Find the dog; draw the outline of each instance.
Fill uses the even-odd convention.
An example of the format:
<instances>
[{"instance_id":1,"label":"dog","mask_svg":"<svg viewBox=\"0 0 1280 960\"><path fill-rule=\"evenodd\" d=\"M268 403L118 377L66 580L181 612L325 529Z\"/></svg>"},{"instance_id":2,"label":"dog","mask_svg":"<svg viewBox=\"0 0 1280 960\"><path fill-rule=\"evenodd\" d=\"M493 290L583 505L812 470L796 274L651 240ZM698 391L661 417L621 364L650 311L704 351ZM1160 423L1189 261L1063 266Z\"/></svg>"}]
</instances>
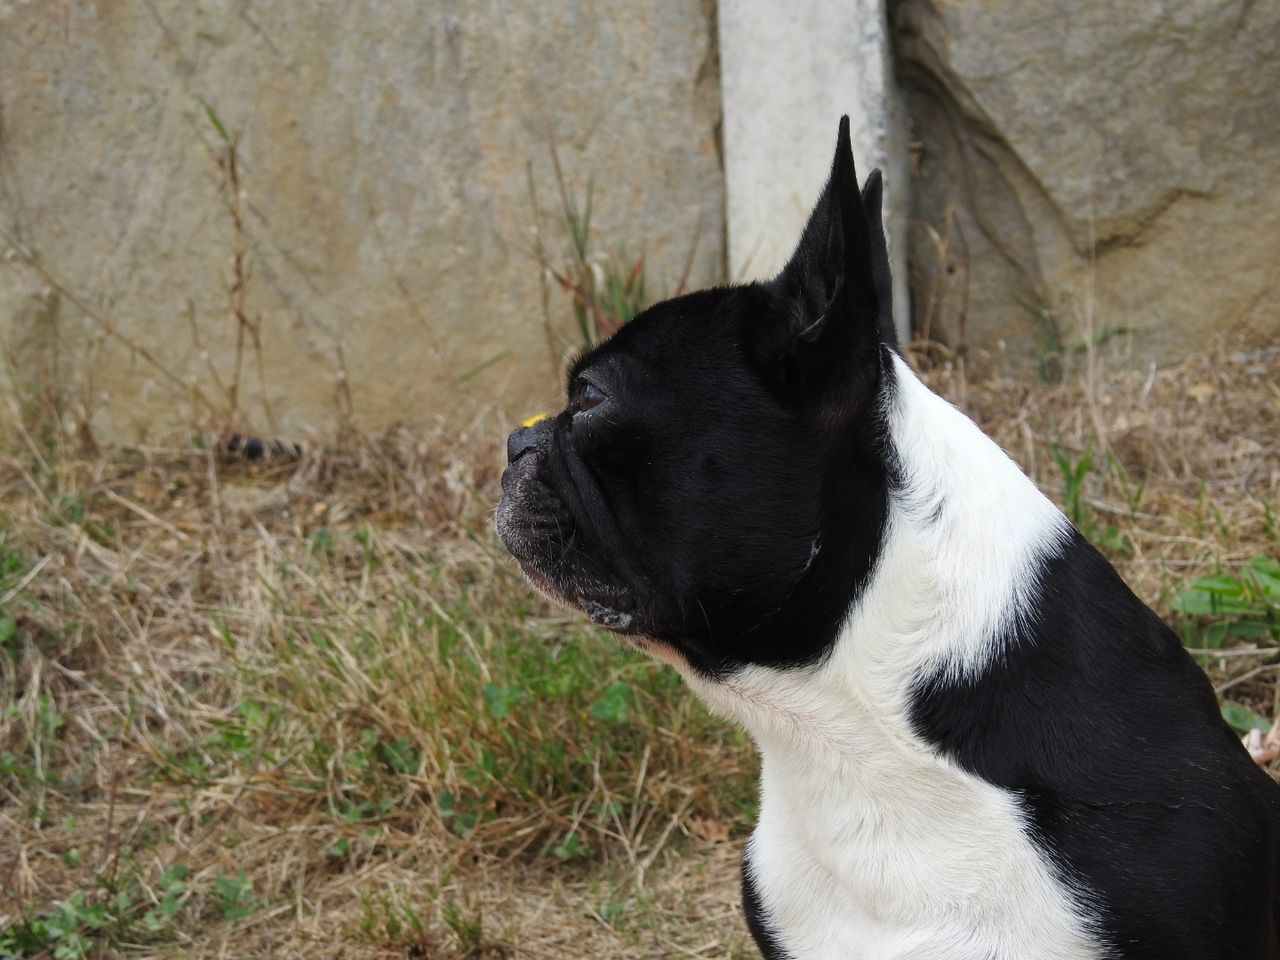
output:
<instances>
[{"instance_id":1,"label":"dog","mask_svg":"<svg viewBox=\"0 0 1280 960\"><path fill-rule=\"evenodd\" d=\"M1280 953L1280 787L1255 765L1222 719L1211 686L1173 633L992 440L917 378L896 346L878 170L859 191L846 118L841 121L832 171L789 263L774 280L698 291L651 307L571 365L565 410L510 434L495 527L535 586L676 669L712 710L745 726L761 752L760 814L741 861L747 925L766 960L1096 960L1100 958L1276 960Z\"/></svg>"}]
</instances>

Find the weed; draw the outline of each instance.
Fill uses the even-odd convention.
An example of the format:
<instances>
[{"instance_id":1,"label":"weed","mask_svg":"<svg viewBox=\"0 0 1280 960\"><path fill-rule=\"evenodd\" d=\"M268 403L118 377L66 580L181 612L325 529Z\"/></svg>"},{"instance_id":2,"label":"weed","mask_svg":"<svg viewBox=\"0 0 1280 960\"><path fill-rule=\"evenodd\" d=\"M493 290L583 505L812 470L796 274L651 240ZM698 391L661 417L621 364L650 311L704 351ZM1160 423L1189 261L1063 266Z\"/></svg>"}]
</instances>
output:
<instances>
[{"instance_id":1,"label":"weed","mask_svg":"<svg viewBox=\"0 0 1280 960\"><path fill-rule=\"evenodd\" d=\"M555 350L561 337L547 310L550 282L568 297L576 340L580 346L589 346L603 340L636 315L646 305L644 256L625 262L612 256L600 254L594 249L591 226L594 183L588 181L583 201L567 186L556 146L552 142L551 154L560 200L560 223L568 237L567 249L555 256L546 248L541 230L535 233L534 257L543 270L543 295L545 327ZM536 213L537 199L530 174L530 196Z\"/></svg>"},{"instance_id":2,"label":"weed","mask_svg":"<svg viewBox=\"0 0 1280 960\"><path fill-rule=\"evenodd\" d=\"M1115 522L1100 522L1096 511L1092 509L1087 498L1086 489L1095 467L1093 451L1087 448L1076 461L1058 445L1048 444L1048 450L1060 472L1062 480L1061 497L1063 511L1085 537L1113 557L1130 556L1133 551L1132 543ZM1113 458L1109 462L1125 492L1132 509L1141 497L1142 486L1130 487L1124 480L1118 464Z\"/></svg>"},{"instance_id":3,"label":"weed","mask_svg":"<svg viewBox=\"0 0 1280 960\"><path fill-rule=\"evenodd\" d=\"M1219 573L1198 578L1186 589L1172 599L1171 609L1203 625L1202 646L1216 650L1234 640L1280 645L1280 562L1271 556L1253 556L1242 565L1237 573Z\"/></svg>"},{"instance_id":4,"label":"weed","mask_svg":"<svg viewBox=\"0 0 1280 960\"><path fill-rule=\"evenodd\" d=\"M1267 731L1273 726L1271 721L1245 706L1231 701L1224 701L1221 706L1222 717L1238 732L1244 734L1252 730Z\"/></svg>"},{"instance_id":5,"label":"weed","mask_svg":"<svg viewBox=\"0 0 1280 960\"><path fill-rule=\"evenodd\" d=\"M106 902L89 902L83 893L77 893L48 912L13 924L0 932L0 956L19 957L35 956L50 951L57 960L77 960L86 956L98 934L107 926L110 919Z\"/></svg>"},{"instance_id":6,"label":"weed","mask_svg":"<svg viewBox=\"0 0 1280 960\"><path fill-rule=\"evenodd\" d=\"M1045 383L1056 384L1062 381L1064 374L1064 359L1068 351L1060 322L1057 316L1047 304L1030 302L1019 300L1019 304L1028 312L1032 320L1031 333L1037 349L1037 370L1040 380Z\"/></svg>"},{"instance_id":7,"label":"weed","mask_svg":"<svg viewBox=\"0 0 1280 960\"><path fill-rule=\"evenodd\" d=\"M1035 303L1019 298L1017 302L1031 317L1031 336L1036 347L1038 375L1041 381L1048 384L1062 383L1071 361L1076 361L1091 350L1104 345L1112 340L1132 332L1131 328L1124 326L1105 327L1074 340L1068 339L1057 313L1047 304Z\"/></svg>"},{"instance_id":8,"label":"weed","mask_svg":"<svg viewBox=\"0 0 1280 960\"><path fill-rule=\"evenodd\" d=\"M564 837L560 842L547 847L550 853L558 859L563 861L586 860L592 857L593 852L589 844L576 832L572 832Z\"/></svg>"},{"instance_id":9,"label":"weed","mask_svg":"<svg viewBox=\"0 0 1280 960\"><path fill-rule=\"evenodd\" d=\"M631 687L627 683L619 681L611 684L605 689L602 696L590 705L590 715L611 724L622 724L626 722L632 697Z\"/></svg>"},{"instance_id":10,"label":"weed","mask_svg":"<svg viewBox=\"0 0 1280 960\"><path fill-rule=\"evenodd\" d=\"M225 384L216 368L211 363L208 370L211 381L218 385L226 400L224 425L235 428L242 416L240 395L246 348L253 352L263 409L268 425L274 428L275 420L270 404L261 339L261 316L250 317L247 305L248 285L252 273L249 257L250 244L245 224L245 212L242 208L244 193L241 183L240 135L230 133L225 124L211 106L205 103L205 112L221 143L215 155L221 176L225 206L232 232L231 276L228 285L228 311L234 327L234 356ZM199 328L192 324L193 336L199 337Z\"/></svg>"},{"instance_id":11,"label":"weed","mask_svg":"<svg viewBox=\"0 0 1280 960\"><path fill-rule=\"evenodd\" d=\"M370 939L382 939L395 943L406 943L411 947L423 943L426 933L426 923L412 907L386 895L375 898L366 894L361 896L364 913L360 921L359 928L363 936Z\"/></svg>"},{"instance_id":12,"label":"weed","mask_svg":"<svg viewBox=\"0 0 1280 960\"><path fill-rule=\"evenodd\" d=\"M453 935L453 947L463 958L478 958L506 953L499 944L491 942L485 933L483 909L465 900L461 903L450 900L443 904L442 911L443 921Z\"/></svg>"},{"instance_id":13,"label":"weed","mask_svg":"<svg viewBox=\"0 0 1280 960\"><path fill-rule=\"evenodd\" d=\"M529 192L536 222L532 256L541 269L543 320L548 344L557 366L568 353L597 344L640 313L650 302L644 254L623 258L599 250L592 233L594 185L590 179L581 198L568 184L554 139L549 148L559 199L556 228L563 241L549 246L530 167ZM556 290L568 298L568 309L573 321L572 331L567 335L553 316L550 296ZM681 275L671 295L677 295L685 289L700 239L695 233Z\"/></svg>"},{"instance_id":14,"label":"weed","mask_svg":"<svg viewBox=\"0 0 1280 960\"><path fill-rule=\"evenodd\" d=\"M175 864L164 871L158 881L161 897L158 902L143 915L142 922L143 927L152 933L159 933L172 923L181 908L181 901L186 890L187 866L183 864Z\"/></svg>"},{"instance_id":15,"label":"weed","mask_svg":"<svg viewBox=\"0 0 1280 960\"><path fill-rule=\"evenodd\" d=\"M233 876L219 876L214 878L212 888L218 908L224 920L233 921L250 916L258 910L258 904L253 891L253 886L244 869L239 869Z\"/></svg>"},{"instance_id":16,"label":"weed","mask_svg":"<svg viewBox=\"0 0 1280 960\"><path fill-rule=\"evenodd\" d=\"M0 931L0 957L28 957L50 952L59 960L78 960L89 955L94 947L125 943L155 943L173 939L179 932L179 919L187 892L187 866L175 863L160 875L150 893L135 872L113 870L97 877L90 890L81 890L46 911L21 917ZM77 856L71 865L80 865Z\"/></svg>"}]
</instances>

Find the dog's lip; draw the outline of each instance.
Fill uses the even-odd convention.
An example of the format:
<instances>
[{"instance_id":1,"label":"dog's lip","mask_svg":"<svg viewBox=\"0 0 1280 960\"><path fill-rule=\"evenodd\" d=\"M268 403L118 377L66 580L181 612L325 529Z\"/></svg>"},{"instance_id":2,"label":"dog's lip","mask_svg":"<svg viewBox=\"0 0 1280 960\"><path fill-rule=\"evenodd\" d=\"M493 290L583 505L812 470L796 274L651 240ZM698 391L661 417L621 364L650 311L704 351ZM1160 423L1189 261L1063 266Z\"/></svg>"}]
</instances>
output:
<instances>
[{"instance_id":1,"label":"dog's lip","mask_svg":"<svg viewBox=\"0 0 1280 960\"><path fill-rule=\"evenodd\" d=\"M500 485L504 497L510 496L514 490L514 486L520 472L520 457L516 461L508 464L504 469L501 475Z\"/></svg>"}]
</instances>

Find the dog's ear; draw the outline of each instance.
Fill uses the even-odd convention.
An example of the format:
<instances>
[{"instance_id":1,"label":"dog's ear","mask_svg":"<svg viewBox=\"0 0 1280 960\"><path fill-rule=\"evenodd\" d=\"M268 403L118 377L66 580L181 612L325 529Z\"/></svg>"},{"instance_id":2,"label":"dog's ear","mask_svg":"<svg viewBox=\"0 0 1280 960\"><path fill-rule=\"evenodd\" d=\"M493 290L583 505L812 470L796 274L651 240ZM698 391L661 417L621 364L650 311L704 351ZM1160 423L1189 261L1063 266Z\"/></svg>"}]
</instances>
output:
<instances>
[{"instance_id":1,"label":"dog's ear","mask_svg":"<svg viewBox=\"0 0 1280 960\"><path fill-rule=\"evenodd\" d=\"M846 116L841 119L831 174L788 264L769 285L778 308L767 329L758 330L754 345L758 358L781 377L788 388L829 400L838 398L843 406L859 400L878 369L881 343L881 286L888 291L888 266L879 214L880 183L878 173L868 180L865 201L875 201L876 215L873 222L858 186Z\"/></svg>"},{"instance_id":2,"label":"dog's ear","mask_svg":"<svg viewBox=\"0 0 1280 960\"><path fill-rule=\"evenodd\" d=\"M879 169L874 169L868 176L862 190L861 201L869 227L871 279L876 301L880 340L895 350L899 349L896 326L894 321L892 297L892 279L882 213L882 177Z\"/></svg>"}]
</instances>

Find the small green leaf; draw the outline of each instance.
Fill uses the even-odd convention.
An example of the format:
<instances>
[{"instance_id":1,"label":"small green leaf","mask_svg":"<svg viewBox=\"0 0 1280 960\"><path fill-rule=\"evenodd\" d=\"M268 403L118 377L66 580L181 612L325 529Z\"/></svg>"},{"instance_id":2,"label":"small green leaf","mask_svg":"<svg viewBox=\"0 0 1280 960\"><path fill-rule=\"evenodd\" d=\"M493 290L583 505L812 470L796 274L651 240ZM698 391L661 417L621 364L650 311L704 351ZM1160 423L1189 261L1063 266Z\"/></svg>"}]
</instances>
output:
<instances>
[{"instance_id":1,"label":"small green leaf","mask_svg":"<svg viewBox=\"0 0 1280 960\"><path fill-rule=\"evenodd\" d=\"M1213 575L1198 578L1193 584L1193 589L1225 597L1240 597L1243 592L1243 584L1238 578L1225 575Z\"/></svg>"},{"instance_id":2,"label":"small green leaf","mask_svg":"<svg viewBox=\"0 0 1280 960\"><path fill-rule=\"evenodd\" d=\"M16 635L17 629L17 625L15 619L6 612L0 612L0 645L6 644Z\"/></svg>"},{"instance_id":3,"label":"small green leaf","mask_svg":"<svg viewBox=\"0 0 1280 960\"><path fill-rule=\"evenodd\" d=\"M1249 567L1255 571L1280 581L1280 559L1264 555L1255 555L1249 559L1248 563Z\"/></svg>"},{"instance_id":4,"label":"small green leaf","mask_svg":"<svg viewBox=\"0 0 1280 960\"><path fill-rule=\"evenodd\" d=\"M218 115L210 105L206 104L204 106L207 117L218 133L224 141L230 142L230 137L223 123Z\"/></svg>"},{"instance_id":5,"label":"small green leaf","mask_svg":"<svg viewBox=\"0 0 1280 960\"><path fill-rule=\"evenodd\" d=\"M483 689L483 695L491 715L496 719L503 719L510 713L513 707L523 699L524 694L520 688L511 686L500 686L489 682Z\"/></svg>"},{"instance_id":6,"label":"small green leaf","mask_svg":"<svg viewBox=\"0 0 1280 960\"><path fill-rule=\"evenodd\" d=\"M224 919L232 921L247 917L256 911L257 904L253 894L252 883L248 879L244 869L239 869L234 877L221 876L214 878L213 889Z\"/></svg>"},{"instance_id":7,"label":"small green leaf","mask_svg":"<svg viewBox=\"0 0 1280 960\"><path fill-rule=\"evenodd\" d=\"M597 815L603 819L611 819L619 816L624 812L624 807L622 803L614 798L609 800L600 802L596 806Z\"/></svg>"},{"instance_id":8,"label":"small green leaf","mask_svg":"<svg viewBox=\"0 0 1280 960\"><path fill-rule=\"evenodd\" d=\"M625 913L626 909L626 902L606 902L601 904L599 911L600 917L606 922L611 924L621 919Z\"/></svg>"},{"instance_id":9,"label":"small green leaf","mask_svg":"<svg viewBox=\"0 0 1280 960\"><path fill-rule=\"evenodd\" d=\"M1193 616L1211 616L1247 612L1251 611L1251 606L1237 597L1219 591L1199 589L1200 581L1196 581L1196 586L1175 596L1170 605L1175 611Z\"/></svg>"},{"instance_id":10,"label":"small green leaf","mask_svg":"<svg viewBox=\"0 0 1280 960\"><path fill-rule=\"evenodd\" d=\"M587 843L576 833L571 833L559 843L550 847L550 852L559 859L567 861L581 859L590 855L590 849Z\"/></svg>"},{"instance_id":11,"label":"small green leaf","mask_svg":"<svg viewBox=\"0 0 1280 960\"><path fill-rule=\"evenodd\" d=\"M409 738L401 736L389 742L379 742L377 749L380 759L395 773L412 774L417 772L421 764L421 753L415 749Z\"/></svg>"},{"instance_id":12,"label":"small green leaf","mask_svg":"<svg viewBox=\"0 0 1280 960\"><path fill-rule=\"evenodd\" d=\"M185 880L189 871L185 864L178 863L172 865L163 872L159 880L159 886L167 893L180 893L185 890Z\"/></svg>"},{"instance_id":13,"label":"small green leaf","mask_svg":"<svg viewBox=\"0 0 1280 960\"><path fill-rule=\"evenodd\" d=\"M261 703L253 699L246 699L239 704L237 710L245 721L248 726L255 729L261 729L266 726L267 714Z\"/></svg>"},{"instance_id":14,"label":"small green leaf","mask_svg":"<svg viewBox=\"0 0 1280 960\"><path fill-rule=\"evenodd\" d=\"M87 955L88 942L76 932L70 932L60 939L54 951L55 960L79 960Z\"/></svg>"},{"instance_id":15,"label":"small green leaf","mask_svg":"<svg viewBox=\"0 0 1280 960\"><path fill-rule=\"evenodd\" d=\"M235 653L237 646L237 641L235 637L232 633L225 617L218 615L214 615L212 621L220 637L230 653Z\"/></svg>"},{"instance_id":16,"label":"small green leaf","mask_svg":"<svg viewBox=\"0 0 1280 960\"><path fill-rule=\"evenodd\" d=\"M1266 623L1255 620L1244 619L1225 623L1210 628L1211 635L1220 630L1221 640L1231 639L1240 640L1257 640L1269 637L1271 632Z\"/></svg>"},{"instance_id":17,"label":"small green leaf","mask_svg":"<svg viewBox=\"0 0 1280 960\"><path fill-rule=\"evenodd\" d=\"M626 721L631 698L631 691L629 685L624 682L618 681L606 688L602 697L594 702L590 708L591 715L606 722L619 724Z\"/></svg>"},{"instance_id":18,"label":"small green leaf","mask_svg":"<svg viewBox=\"0 0 1280 960\"><path fill-rule=\"evenodd\" d=\"M1244 706L1229 701L1223 703L1221 707L1222 717L1235 729L1241 733L1246 733L1251 730L1269 730L1272 725L1270 721Z\"/></svg>"},{"instance_id":19,"label":"small green leaf","mask_svg":"<svg viewBox=\"0 0 1280 960\"><path fill-rule=\"evenodd\" d=\"M1280 563L1272 558L1264 556L1255 556L1249 560L1246 569L1262 593L1271 604L1280 605Z\"/></svg>"}]
</instances>

